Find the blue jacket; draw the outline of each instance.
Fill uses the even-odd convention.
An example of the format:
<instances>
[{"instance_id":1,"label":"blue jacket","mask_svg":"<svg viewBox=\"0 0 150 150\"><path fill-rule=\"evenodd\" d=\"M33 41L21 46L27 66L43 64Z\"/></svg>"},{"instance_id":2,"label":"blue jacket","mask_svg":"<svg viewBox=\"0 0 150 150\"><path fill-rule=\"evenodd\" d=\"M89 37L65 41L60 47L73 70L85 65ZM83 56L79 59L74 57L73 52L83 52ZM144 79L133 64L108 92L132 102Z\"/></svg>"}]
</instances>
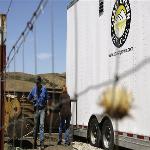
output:
<instances>
[{"instance_id":1,"label":"blue jacket","mask_svg":"<svg viewBox=\"0 0 150 150\"><path fill-rule=\"evenodd\" d=\"M30 93L29 92L28 99L32 101L33 101L34 107L36 107L40 109L42 109L46 106L48 98L47 90L45 86L42 86L41 91L41 93L38 98L37 91L37 86L34 86Z\"/></svg>"}]
</instances>

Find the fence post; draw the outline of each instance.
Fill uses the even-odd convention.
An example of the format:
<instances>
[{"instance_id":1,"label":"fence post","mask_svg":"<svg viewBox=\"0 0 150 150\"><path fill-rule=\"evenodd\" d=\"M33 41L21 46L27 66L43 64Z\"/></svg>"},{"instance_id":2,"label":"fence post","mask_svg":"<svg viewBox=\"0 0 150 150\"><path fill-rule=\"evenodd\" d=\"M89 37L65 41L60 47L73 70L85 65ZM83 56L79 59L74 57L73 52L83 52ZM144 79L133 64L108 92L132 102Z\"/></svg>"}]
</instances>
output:
<instances>
[{"instance_id":1,"label":"fence post","mask_svg":"<svg viewBox=\"0 0 150 150\"><path fill-rule=\"evenodd\" d=\"M6 47L4 43L5 34L3 33L6 33L6 15L2 14L0 14L0 150L3 150L4 148L4 95L5 91L4 86L5 88L4 84L5 84L4 80L5 82L5 77L4 68L6 64Z\"/></svg>"}]
</instances>

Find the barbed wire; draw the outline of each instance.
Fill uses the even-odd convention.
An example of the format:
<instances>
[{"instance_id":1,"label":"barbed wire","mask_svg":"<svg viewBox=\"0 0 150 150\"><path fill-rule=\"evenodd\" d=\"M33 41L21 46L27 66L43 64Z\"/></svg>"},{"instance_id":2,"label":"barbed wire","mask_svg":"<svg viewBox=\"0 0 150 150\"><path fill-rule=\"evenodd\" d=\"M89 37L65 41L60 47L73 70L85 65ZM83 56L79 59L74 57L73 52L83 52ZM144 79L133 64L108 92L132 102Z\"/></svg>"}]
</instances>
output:
<instances>
[{"instance_id":1,"label":"barbed wire","mask_svg":"<svg viewBox=\"0 0 150 150\"><path fill-rule=\"evenodd\" d=\"M149 57L145 59L140 62L134 67L127 70L120 74L119 73L117 79L118 81L118 82L132 74L136 73L138 71L148 64L150 64L150 57ZM99 87L99 89L105 86L109 86L109 85L114 83L115 80L116 82L116 77L113 78L109 80L107 80L103 82L93 86L91 86L82 91L78 93L77 94L78 97L82 96L82 95L87 93L89 91L94 89L98 89ZM66 102L69 102L67 101L63 101L61 102L60 102L49 107L49 109L53 110L53 111L57 109L58 107ZM71 102L75 102L78 100L74 99L71 99ZM26 98L28 97L23 97Z\"/></svg>"},{"instance_id":2,"label":"barbed wire","mask_svg":"<svg viewBox=\"0 0 150 150\"><path fill-rule=\"evenodd\" d=\"M13 46L10 51L7 57L6 67L5 65L4 70L6 70L9 66L13 60L15 56L19 51L21 46L22 45L24 40L26 40L27 37L30 31L31 33L32 29L33 31L34 25L40 15L43 11L43 10L46 6L48 2L48 0L41 0L37 8L33 14L31 18L27 23L25 28L18 38ZM13 50L14 51L15 48L16 50L16 52L12 54ZM12 55L12 58L11 56Z\"/></svg>"},{"instance_id":3,"label":"barbed wire","mask_svg":"<svg viewBox=\"0 0 150 150\"><path fill-rule=\"evenodd\" d=\"M12 5L13 0L10 0L10 2L8 6L8 8L6 12L7 17L10 11L10 9Z\"/></svg>"},{"instance_id":4,"label":"barbed wire","mask_svg":"<svg viewBox=\"0 0 150 150\"><path fill-rule=\"evenodd\" d=\"M99 88L110 85L110 84L114 84L114 88L113 90L115 91L116 85L120 80L136 72L143 68L143 67L149 63L150 63L150 57L145 59L138 64L132 68L131 68L120 74L118 72L118 66L119 62L117 57L116 60L116 68L114 76L114 78L105 81L99 84L91 86L78 93L77 92L77 83L75 88L76 94L75 100L71 101L73 102L77 102L77 98L82 95L89 91L89 90ZM28 36L28 34L32 29L33 31L33 26L35 22L34 18L35 19L37 19L37 15L34 15L38 12L35 12L30 21L28 22L26 27L24 31L23 31L21 35L18 39L10 52L8 56L8 60L6 68L7 67L9 67L10 63L14 60L15 56L18 52L20 48L23 43L22 39L24 36L24 38ZM52 111L52 112L58 108L58 107L64 103L66 103L69 101L62 101L57 104L52 105L50 108ZM52 71L54 74L54 48L52 45L52 54L53 58L52 59ZM53 116L51 116L50 123L50 133L51 135L52 124ZM77 78L78 69L76 67L77 71L76 69L77 72L75 72L76 76L75 75L76 80L75 80L76 82L78 81ZM12 52L16 47L16 52L14 54L10 59ZM77 53L76 56L75 65L78 62L77 57ZM53 32L52 35L52 43L54 42L53 39ZM116 98L114 94L112 99ZM77 45L79 44L75 44L77 50ZM42 2L40 6L44 6L42 4ZM53 31L53 26L52 28L52 33ZM41 7L38 8L41 10ZM78 32L77 30L76 28L76 32ZM54 97L53 95L53 99L55 99ZM40 1L43 2L44 0ZM76 66L78 66L77 64ZM113 93L115 94L115 92ZM77 40L76 41L77 43Z\"/></svg>"},{"instance_id":5,"label":"barbed wire","mask_svg":"<svg viewBox=\"0 0 150 150\"><path fill-rule=\"evenodd\" d=\"M15 138L16 124L16 118L14 116L13 125L14 123L13 130L13 148L15 148ZM14 72L16 72L16 57L14 57L14 67L13 65L14 69ZM15 94L16 96L16 92L14 88L14 96ZM14 81L13 86L16 87L14 86L16 85ZM15 78L15 73L14 75L14 80ZM15 50L14 48L14 52L15 54Z\"/></svg>"},{"instance_id":6,"label":"barbed wire","mask_svg":"<svg viewBox=\"0 0 150 150\"><path fill-rule=\"evenodd\" d=\"M3 70L5 73L8 68L9 70L9 67L13 60L14 60L14 72L16 71L15 68L15 60L16 56L18 53L22 45L24 45L26 39L29 33L29 32L33 31L34 25L36 21L40 15L43 11L43 10L46 6L48 2L48 0L41 0L37 8L33 14L31 18L27 23L25 28L19 37L16 41L14 45L10 51L7 58L7 62L5 67L4 68ZM14 133L16 130L15 131L16 125L16 124L19 120L14 119L13 122L9 122L8 126L13 123L14 127L13 127L13 149L15 146L15 133ZM12 2L12 0L11 0L7 13L7 14L9 13ZM21 130L21 139L23 134L23 132L22 134L23 130ZM14 89L14 91L14 96L16 93ZM23 67L23 72L24 70L24 66ZM21 141L21 145L22 147L22 143ZM6 39L4 42L5 43ZM23 52L24 54L24 49ZM24 65L24 61L23 64ZM23 117L22 119L24 119ZM21 127L23 127L22 125Z\"/></svg>"},{"instance_id":7,"label":"barbed wire","mask_svg":"<svg viewBox=\"0 0 150 150\"><path fill-rule=\"evenodd\" d=\"M20 147L22 147L22 139L24 130L23 129L23 124L25 119L24 112L24 103L25 103L23 99L23 103L22 106L23 104L22 112L21 116L22 114L21 118L22 116L21 121L21 140ZM25 43L25 38L24 41L22 49L22 62L23 74L25 70L24 71L25 66L24 68L25 65L25 61L24 63L25 58L24 60L25 55L24 57ZM23 95L24 97L24 93L23 91Z\"/></svg>"},{"instance_id":8,"label":"barbed wire","mask_svg":"<svg viewBox=\"0 0 150 150\"><path fill-rule=\"evenodd\" d=\"M52 53L51 61L51 65L52 69L51 67L52 70L51 70L53 74L55 71L55 66L54 61L55 63L54 50L54 18L53 14L54 16L53 11L53 1L51 1L50 5L51 3L51 7L50 17L51 25L51 55ZM49 121L49 146L51 142L51 141L50 138L51 140L52 126L54 115L53 110ZM55 92L54 86L53 84L52 89L53 93L52 94L52 99L55 105L55 97L54 90ZM54 76L52 76L52 80L54 81Z\"/></svg>"},{"instance_id":9,"label":"barbed wire","mask_svg":"<svg viewBox=\"0 0 150 150\"><path fill-rule=\"evenodd\" d=\"M124 72L119 75L118 76L118 82L124 78L138 71L139 71L145 66L150 63L150 57L148 58L143 60L138 64L134 67ZM94 89L97 88L101 88L105 86L108 86L109 84L113 84L116 79L116 78L109 80L99 84L92 88L91 87L91 91L94 87ZM61 105L69 102L67 99L66 101L62 100L64 101L59 101L59 103L56 103L55 105L55 103L51 106L49 108L52 112L52 113L60 107ZM89 92L87 91L83 91L85 92L78 94L78 97L81 96L80 94L86 94L84 93L86 92ZM51 124L50 126L51 128L49 129L52 129L52 118L54 117L51 117L51 122L50 120ZM71 100L71 102L77 102L77 100ZM27 99L27 97L23 97L26 99ZM16 120L16 124L17 122L19 120ZM27 136L29 134L28 132ZM31 132L33 132L32 130Z\"/></svg>"},{"instance_id":10,"label":"barbed wire","mask_svg":"<svg viewBox=\"0 0 150 150\"><path fill-rule=\"evenodd\" d=\"M139 71L145 66L148 64L150 64L150 57L148 57L146 58L141 61L136 65L134 67L127 70L119 74L118 72L118 75L113 77L113 78L100 83L95 85L92 85L86 88L78 93L77 94L78 97L83 95L87 93L89 91L93 89L97 89L102 87L107 86L114 83L115 80L119 80L119 81L129 76L130 75L135 73Z\"/></svg>"}]
</instances>

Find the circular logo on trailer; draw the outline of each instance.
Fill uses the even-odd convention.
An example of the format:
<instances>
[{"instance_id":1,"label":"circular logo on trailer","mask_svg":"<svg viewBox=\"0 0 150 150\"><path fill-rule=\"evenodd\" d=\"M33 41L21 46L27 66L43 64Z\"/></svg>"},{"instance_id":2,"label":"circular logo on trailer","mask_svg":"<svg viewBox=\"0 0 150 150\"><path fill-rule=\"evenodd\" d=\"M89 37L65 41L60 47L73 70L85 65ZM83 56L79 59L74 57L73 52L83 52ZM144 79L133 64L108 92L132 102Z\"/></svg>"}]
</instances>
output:
<instances>
[{"instance_id":1,"label":"circular logo on trailer","mask_svg":"<svg viewBox=\"0 0 150 150\"><path fill-rule=\"evenodd\" d=\"M123 46L128 36L130 28L131 18L131 10L129 0L116 0L112 13L111 22L111 34L112 40L114 44L117 48L119 48Z\"/></svg>"}]
</instances>

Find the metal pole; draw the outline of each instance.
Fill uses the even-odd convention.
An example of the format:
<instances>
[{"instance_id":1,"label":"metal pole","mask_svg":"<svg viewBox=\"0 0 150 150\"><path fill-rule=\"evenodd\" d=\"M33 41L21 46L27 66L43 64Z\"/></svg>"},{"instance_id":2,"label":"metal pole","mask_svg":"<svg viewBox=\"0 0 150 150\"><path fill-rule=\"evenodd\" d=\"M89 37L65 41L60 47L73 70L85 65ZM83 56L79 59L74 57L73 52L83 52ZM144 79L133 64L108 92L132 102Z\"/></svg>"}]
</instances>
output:
<instances>
[{"instance_id":1,"label":"metal pole","mask_svg":"<svg viewBox=\"0 0 150 150\"><path fill-rule=\"evenodd\" d=\"M78 90L78 16L77 7L76 5L74 9L75 17L75 26L74 30L75 34L75 91L74 95L75 93L76 107L76 127L77 129L78 119L78 94L77 96Z\"/></svg>"},{"instance_id":2,"label":"metal pole","mask_svg":"<svg viewBox=\"0 0 150 150\"><path fill-rule=\"evenodd\" d=\"M4 44L4 36L5 28L6 22L5 24L6 19L6 15L2 14L0 16L0 88L1 86L0 93L0 150L3 150L4 148L4 77L5 79L4 70L3 72L4 67L6 64L6 46Z\"/></svg>"}]
</instances>

